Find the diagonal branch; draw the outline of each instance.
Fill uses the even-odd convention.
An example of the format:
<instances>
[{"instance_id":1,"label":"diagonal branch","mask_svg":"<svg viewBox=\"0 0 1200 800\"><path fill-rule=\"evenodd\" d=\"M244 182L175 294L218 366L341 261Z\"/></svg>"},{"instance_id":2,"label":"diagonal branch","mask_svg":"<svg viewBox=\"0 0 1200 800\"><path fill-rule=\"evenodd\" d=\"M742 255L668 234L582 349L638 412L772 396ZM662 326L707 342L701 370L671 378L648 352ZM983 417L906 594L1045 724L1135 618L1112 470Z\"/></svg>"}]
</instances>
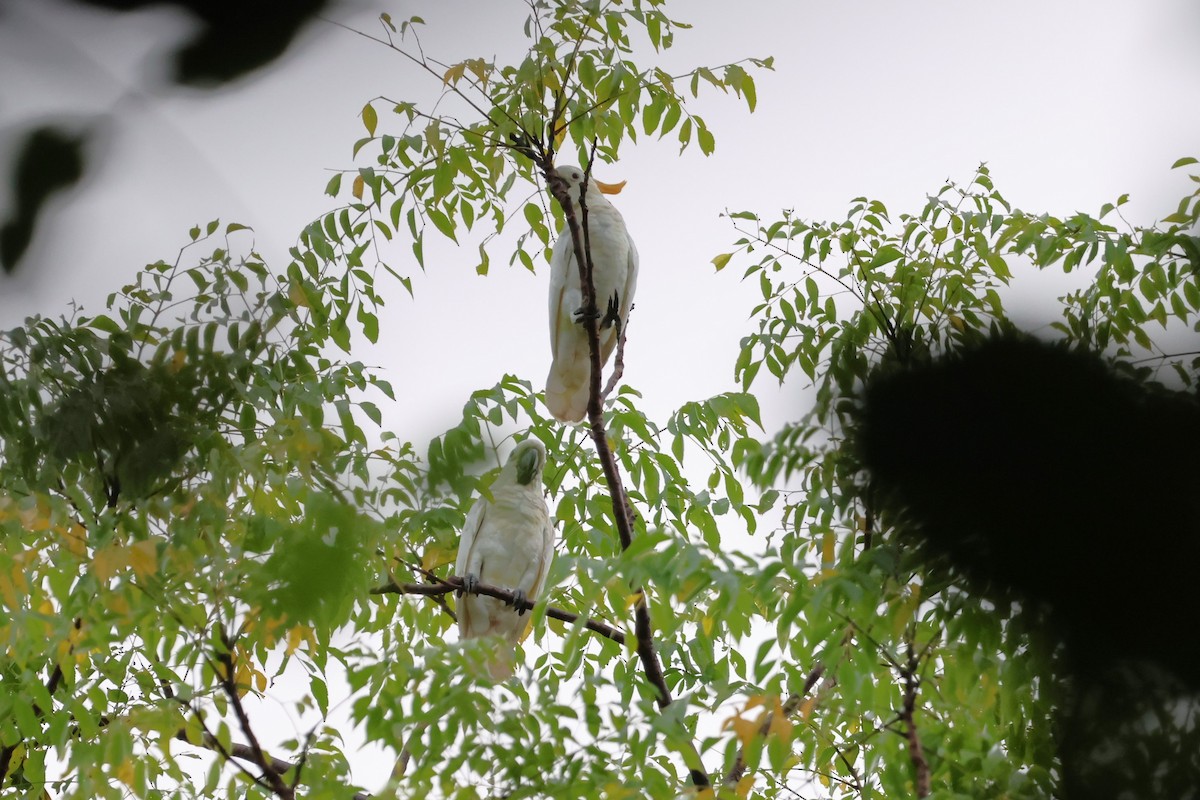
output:
<instances>
[{"instance_id":1,"label":"diagonal branch","mask_svg":"<svg viewBox=\"0 0 1200 800\"><path fill-rule=\"evenodd\" d=\"M563 210L567 227L571 234L574 253L581 281L583 315L581 320L588 342L591 368L587 412L590 431L610 494L614 520L623 551L632 545L633 514L614 455L609 445L603 414L601 352L597 320L598 316L593 276L594 266L590 245L586 191L593 159L588 160L579 201L580 214L577 220L567 183L554 172L552 163L548 160L539 164L548 189ZM635 628L638 655L647 679L655 687L657 704L663 712L672 704L673 700L653 638L653 629L646 594L642 587L635 587ZM683 757L695 788L703 790L712 786L694 741L688 739L683 745Z\"/></svg>"},{"instance_id":2,"label":"diagonal branch","mask_svg":"<svg viewBox=\"0 0 1200 800\"><path fill-rule=\"evenodd\" d=\"M617 330L617 342L615 350L613 369L602 393L600 398L602 402L610 395L623 375L624 365L624 349L626 340L627 320L622 320L618 314L614 324ZM634 307L631 303L627 316L631 315Z\"/></svg>"},{"instance_id":3,"label":"diagonal branch","mask_svg":"<svg viewBox=\"0 0 1200 800\"><path fill-rule=\"evenodd\" d=\"M208 732L204 732L202 740L197 742L190 739L185 730L180 730L175 734L174 739L190 745L204 748L220 754L227 759L236 759L248 761L260 766L256 760L254 748L249 745L238 742L232 743L229 748L222 747L217 739ZM297 766L287 761L268 756L268 761L272 769L279 775L286 774ZM365 792L359 792L352 795L352 800L371 800L371 795Z\"/></svg>"},{"instance_id":4,"label":"diagonal branch","mask_svg":"<svg viewBox=\"0 0 1200 800\"><path fill-rule=\"evenodd\" d=\"M782 705L781 711L785 719L789 718L799 712L812 689L825 673L827 667L822 663L818 663L806 676L802 690L789 695ZM745 759L745 746L743 745L738 751L733 765L723 781L724 785L728 787L735 786L745 774L748 765ZM771 711L766 714L758 730L758 735L764 737L768 735L775 720L775 712Z\"/></svg>"},{"instance_id":5,"label":"diagonal branch","mask_svg":"<svg viewBox=\"0 0 1200 800\"><path fill-rule=\"evenodd\" d=\"M239 725L249 742L251 760L262 770L266 786L282 800L295 800L295 790L282 779L283 772L277 770L274 760L267 757L260 745L253 731L236 685L233 658L233 642L226 631L222 629L219 633L224 650L216 655L221 668L218 672L218 678L222 689L230 701Z\"/></svg>"}]
</instances>

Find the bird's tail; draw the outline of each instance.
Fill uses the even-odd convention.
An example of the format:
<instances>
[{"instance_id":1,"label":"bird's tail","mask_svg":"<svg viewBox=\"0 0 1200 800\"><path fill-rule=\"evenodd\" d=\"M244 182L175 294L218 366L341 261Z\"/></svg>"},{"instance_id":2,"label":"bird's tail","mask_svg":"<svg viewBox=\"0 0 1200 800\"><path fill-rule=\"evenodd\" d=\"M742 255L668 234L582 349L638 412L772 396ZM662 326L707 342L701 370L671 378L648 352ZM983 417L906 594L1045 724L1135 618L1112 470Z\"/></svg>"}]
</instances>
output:
<instances>
[{"instance_id":1,"label":"bird's tail","mask_svg":"<svg viewBox=\"0 0 1200 800\"><path fill-rule=\"evenodd\" d=\"M586 414L589 394L590 364L586 359L575 359L570 363L564 363L564 359L556 359L552 365L547 378L545 396L545 402L552 415L561 422L577 422L583 419Z\"/></svg>"}]
</instances>

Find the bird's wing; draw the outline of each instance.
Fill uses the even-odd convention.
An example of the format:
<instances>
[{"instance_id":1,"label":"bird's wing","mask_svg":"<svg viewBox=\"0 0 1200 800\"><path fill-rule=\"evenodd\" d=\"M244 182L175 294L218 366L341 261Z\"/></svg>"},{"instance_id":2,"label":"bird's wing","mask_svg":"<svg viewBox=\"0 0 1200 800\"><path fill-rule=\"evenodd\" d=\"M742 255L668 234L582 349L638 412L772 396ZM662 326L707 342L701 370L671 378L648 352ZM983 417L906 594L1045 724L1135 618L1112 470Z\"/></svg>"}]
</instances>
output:
<instances>
[{"instance_id":1,"label":"bird's wing","mask_svg":"<svg viewBox=\"0 0 1200 800\"><path fill-rule=\"evenodd\" d=\"M554 544L555 538L553 518L548 516L542 527L542 551L540 555L540 563L532 584L532 588L527 593L530 599L540 600L554 557ZM522 642L528 637L532 630L532 614L519 637Z\"/></svg>"},{"instance_id":2,"label":"bird's wing","mask_svg":"<svg viewBox=\"0 0 1200 800\"><path fill-rule=\"evenodd\" d=\"M639 256L632 237L624 230L627 243L625 279L619 290L620 308L619 307L620 323L622 328L627 324L634 297L636 291L639 263ZM615 329L601 337L601 362L606 364L619 339L619 335Z\"/></svg>"},{"instance_id":3,"label":"bird's wing","mask_svg":"<svg viewBox=\"0 0 1200 800\"><path fill-rule=\"evenodd\" d=\"M547 377L545 397L546 404L554 417L563 422L574 422L582 419L586 412L588 379L590 374L586 335L572 316L581 303L578 273L573 254L573 242L569 230L563 230L552 251L549 297L549 320L552 356L552 363Z\"/></svg>"},{"instance_id":4,"label":"bird's wing","mask_svg":"<svg viewBox=\"0 0 1200 800\"><path fill-rule=\"evenodd\" d=\"M550 266L549 299L549 321L552 356L557 356L560 332L563 324L570 324L570 315L573 309L564 308L564 303L569 301L567 290L574 262L572 237L568 229L564 229L553 247Z\"/></svg>"},{"instance_id":5,"label":"bird's wing","mask_svg":"<svg viewBox=\"0 0 1200 800\"><path fill-rule=\"evenodd\" d=\"M462 578L466 575L471 565L471 556L475 547L477 536L482 528L488 505L486 498L480 497L476 501L468 513L462 530L455 568L456 574Z\"/></svg>"},{"instance_id":6,"label":"bird's wing","mask_svg":"<svg viewBox=\"0 0 1200 800\"><path fill-rule=\"evenodd\" d=\"M553 519L547 515L541 532L543 540L542 544L541 561L538 571L529 594L530 598L540 598L542 590L545 585L554 556L554 546L555 536Z\"/></svg>"},{"instance_id":7,"label":"bird's wing","mask_svg":"<svg viewBox=\"0 0 1200 800\"><path fill-rule=\"evenodd\" d=\"M625 286L622 291L620 312L622 324L626 323L632 306L637 284L638 272L640 261L637 249L632 238L626 233L628 240L628 262Z\"/></svg>"},{"instance_id":8,"label":"bird's wing","mask_svg":"<svg viewBox=\"0 0 1200 800\"><path fill-rule=\"evenodd\" d=\"M455 568L456 575L464 577L473 570L478 578L479 565L472 563L478 537L486 517L488 502L481 496L472 507L467 516L462 530ZM463 638L471 635L472 629L471 611L474 597L464 594L457 604L456 612L460 634Z\"/></svg>"}]
</instances>

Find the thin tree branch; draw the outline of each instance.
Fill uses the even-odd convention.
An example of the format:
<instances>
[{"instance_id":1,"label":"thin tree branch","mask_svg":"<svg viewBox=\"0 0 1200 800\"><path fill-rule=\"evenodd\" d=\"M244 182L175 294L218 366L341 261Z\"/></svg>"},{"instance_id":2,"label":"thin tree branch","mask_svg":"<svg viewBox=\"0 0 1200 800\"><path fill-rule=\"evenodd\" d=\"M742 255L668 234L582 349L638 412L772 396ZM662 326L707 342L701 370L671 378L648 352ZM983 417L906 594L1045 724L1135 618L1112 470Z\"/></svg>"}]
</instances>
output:
<instances>
[{"instance_id":1,"label":"thin tree branch","mask_svg":"<svg viewBox=\"0 0 1200 800\"><path fill-rule=\"evenodd\" d=\"M218 661L222 667L218 672L220 685L230 702L243 734L247 737L251 751L252 761L263 771L267 787L283 800L295 800L295 789L282 780L282 773L275 768L274 759L268 758L262 749L253 731L236 685L233 658L233 643L226 631L222 629L220 633L224 651L217 654Z\"/></svg>"},{"instance_id":2,"label":"thin tree branch","mask_svg":"<svg viewBox=\"0 0 1200 800\"><path fill-rule=\"evenodd\" d=\"M7 775L13 756L24 740L19 737L12 745L4 746L0 751L0 786L3 782L3 778ZM64 677L61 665L56 663L45 685L46 693L51 696L56 692ZM39 720L44 718L46 711L35 703L31 708ZM83 620L77 616L73 621L74 630L80 630ZM68 651L68 655L73 654L74 650L73 644Z\"/></svg>"},{"instance_id":3,"label":"thin tree branch","mask_svg":"<svg viewBox=\"0 0 1200 800\"><path fill-rule=\"evenodd\" d=\"M930 768L914 720L917 694L920 683L918 672L921 658L914 650L910 638L908 659L900 672L904 685L903 705L899 718L903 726L903 734L908 744L909 757L915 772L915 788L918 799L926 797L931 793Z\"/></svg>"},{"instance_id":4,"label":"thin tree branch","mask_svg":"<svg viewBox=\"0 0 1200 800\"><path fill-rule=\"evenodd\" d=\"M633 514L614 455L609 445L603 414L601 352L597 320L598 314L593 277L594 267L590 245L586 191L593 159L589 158L581 188L579 203L580 214L577 220L567 182L556 174L550 161L540 164L548 189L563 210L567 228L570 232L576 262L580 275L583 313L581 321L588 341L591 368L587 412L590 430L610 495L614 519L622 550L627 550L632 544ZM653 639L653 630L646 594L642 587L635 587L635 630L637 641L637 652L647 679L656 690L658 707L665 711L673 701ZM683 757L694 786L701 790L712 786L698 750L691 739L683 743Z\"/></svg>"},{"instance_id":5,"label":"thin tree branch","mask_svg":"<svg viewBox=\"0 0 1200 800\"><path fill-rule=\"evenodd\" d=\"M435 598L441 597L452 592L464 591L464 583L460 577L454 576L447 579L438 578L438 583L401 583L393 582L371 589L369 594L398 594L419 595ZM586 617L551 606L546 606L546 617L573 624L581 620L583 627L615 642L623 645L626 639L625 632L592 618ZM521 602L511 590L480 583L472 593L492 597L503 601L520 612L532 610L537 602L526 599Z\"/></svg>"},{"instance_id":6,"label":"thin tree branch","mask_svg":"<svg viewBox=\"0 0 1200 800\"><path fill-rule=\"evenodd\" d=\"M781 710L784 717L789 718L795 715L802 707L805 700L812 689L825 673L826 669L825 664L819 663L811 670L806 677L801 691L790 694L782 705ZM738 751L733 765L723 781L725 786L731 787L737 784L744 775L748 765L745 759L745 746L743 745ZM758 729L758 735L764 737L768 735L775 718L775 711L769 711Z\"/></svg>"},{"instance_id":7,"label":"thin tree branch","mask_svg":"<svg viewBox=\"0 0 1200 800\"><path fill-rule=\"evenodd\" d=\"M602 403L610 395L623 375L624 365L623 359L627 327L627 320L622 320L618 314L614 324L617 329L617 343L615 352L613 369L608 381L601 395ZM627 316L631 315L634 306L631 304Z\"/></svg>"},{"instance_id":8,"label":"thin tree branch","mask_svg":"<svg viewBox=\"0 0 1200 800\"><path fill-rule=\"evenodd\" d=\"M188 738L186 731L180 730L175 734L174 739L190 745L213 751L230 760L235 759L253 762L256 766L260 766L256 760L253 748L249 745L237 742L232 743L228 750L222 747L217 739L208 732L204 732L202 741L196 742ZM269 762L273 770L282 775L293 769L296 765L281 759L268 756ZM352 796L352 800L371 800L371 794L364 792L358 792Z\"/></svg>"}]
</instances>

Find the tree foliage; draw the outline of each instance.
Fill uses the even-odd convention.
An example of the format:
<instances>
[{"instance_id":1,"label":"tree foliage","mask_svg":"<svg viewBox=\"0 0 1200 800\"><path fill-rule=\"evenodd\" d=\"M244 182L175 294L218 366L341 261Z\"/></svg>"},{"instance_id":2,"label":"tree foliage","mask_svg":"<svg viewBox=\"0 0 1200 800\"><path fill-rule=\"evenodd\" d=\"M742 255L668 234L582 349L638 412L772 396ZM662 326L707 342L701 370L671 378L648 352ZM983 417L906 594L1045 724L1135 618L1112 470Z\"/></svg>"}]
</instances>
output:
<instances>
[{"instance_id":1,"label":"tree foliage","mask_svg":"<svg viewBox=\"0 0 1200 800\"><path fill-rule=\"evenodd\" d=\"M390 383L353 357L355 344L380 338L378 307L424 265L424 238L484 230L476 270L486 273L505 226L516 227L510 261L534 270L558 228L572 232L585 265L586 218L564 217L551 170L565 148L587 168L652 134L712 152L714 136L687 105L705 86L756 103L751 60L672 76L633 57L667 48L682 29L654 0L624 4L532 1L525 27L529 51L519 63L439 62L419 46L420 19L381 18L382 42L444 91L436 108L380 97L365 105L355 155L372 163L333 177L327 191L346 202L305 228L282 270L267 267L241 224L198 226L176 260L149 265L98 314L33 319L0 337L0 602L4 602L0 750L4 785L56 797L345 797L356 792L353 752L363 741L383 748L398 765L378 796L433 797L907 796L1044 797L1056 786L1054 648L1043 648L1018 610L969 593L949 572L926 569L873 507L846 436L854 398L876 368L957 347L1009 323L1004 291L1020 269L1090 270L1089 287L1064 297L1058 334L1143 371L1167 369L1191 387L1198 362L1160 350L1150 334L1196 328L1199 192L1154 227L1113 224L1120 205L1062 218L1011 209L982 167L966 185L947 184L918 212L893 217L881 202L857 198L843 220L820 222L733 212L735 249L714 259L719 269L738 263L763 292L735 367L736 390L686 403L663 420L645 416L636 387L595 393L587 427L555 424L530 380L512 374L468 397L459 424L420 447L381 428L380 405L396 396ZM551 455L546 488L560 539L547 593L536 604L518 678L495 686L478 673L486 641L459 642L452 630L458 529L514 430L542 439ZM815 405L775 434L763 432L756 396L764 365L775 379L812 382ZM262 717L273 703L306 720L301 736L267 729ZM392 239L411 245L412 260L389 249Z\"/></svg>"}]
</instances>

